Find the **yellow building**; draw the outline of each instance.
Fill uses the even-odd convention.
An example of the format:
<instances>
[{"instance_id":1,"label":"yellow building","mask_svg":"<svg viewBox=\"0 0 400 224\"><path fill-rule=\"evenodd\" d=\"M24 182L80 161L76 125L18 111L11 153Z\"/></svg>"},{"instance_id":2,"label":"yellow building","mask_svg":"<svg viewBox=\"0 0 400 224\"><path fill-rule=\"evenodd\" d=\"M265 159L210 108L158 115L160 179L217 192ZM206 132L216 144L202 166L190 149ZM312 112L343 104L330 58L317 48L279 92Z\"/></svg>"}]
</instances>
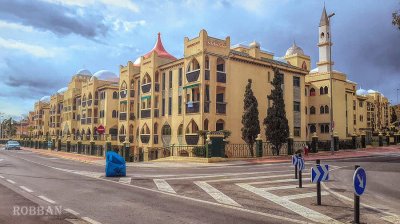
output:
<instances>
[{"instance_id":1,"label":"yellow building","mask_svg":"<svg viewBox=\"0 0 400 224\"><path fill-rule=\"evenodd\" d=\"M49 134L49 124L50 116L49 118L50 102L50 97L48 96L43 96L39 101L35 103L34 108L34 114L35 112L34 119L34 125L33 136L38 137L48 136Z\"/></svg>"},{"instance_id":2,"label":"yellow building","mask_svg":"<svg viewBox=\"0 0 400 224\"><path fill-rule=\"evenodd\" d=\"M50 135L54 136L58 136L61 137L62 135L61 125L62 121L63 103L63 95L66 90L66 87L59 89L55 94L51 96L50 102L49 121L49 131Z\"/></svg>"}]
</instances>

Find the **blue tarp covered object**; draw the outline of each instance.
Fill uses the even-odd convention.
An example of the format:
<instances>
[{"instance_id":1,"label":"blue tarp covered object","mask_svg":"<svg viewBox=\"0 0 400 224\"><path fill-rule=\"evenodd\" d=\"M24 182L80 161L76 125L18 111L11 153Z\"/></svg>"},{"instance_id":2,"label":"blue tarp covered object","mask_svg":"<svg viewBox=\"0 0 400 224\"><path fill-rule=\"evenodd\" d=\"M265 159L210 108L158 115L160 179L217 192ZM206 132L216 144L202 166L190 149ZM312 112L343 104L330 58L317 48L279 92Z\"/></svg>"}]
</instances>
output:
<instances>
[{"instance_id":1,"label":"blue tarp covered object","mask_svg":"<svg viewBox=\"0 0 400 224\"><path fill-rule=\"evenodd\" d=\"M126 176L126 163L123 157L122 157L118 154L117 153L112 151L108 151L106 155L106 168L105 166L106 177L121 177Z\"/></svg>"}]
</instances>

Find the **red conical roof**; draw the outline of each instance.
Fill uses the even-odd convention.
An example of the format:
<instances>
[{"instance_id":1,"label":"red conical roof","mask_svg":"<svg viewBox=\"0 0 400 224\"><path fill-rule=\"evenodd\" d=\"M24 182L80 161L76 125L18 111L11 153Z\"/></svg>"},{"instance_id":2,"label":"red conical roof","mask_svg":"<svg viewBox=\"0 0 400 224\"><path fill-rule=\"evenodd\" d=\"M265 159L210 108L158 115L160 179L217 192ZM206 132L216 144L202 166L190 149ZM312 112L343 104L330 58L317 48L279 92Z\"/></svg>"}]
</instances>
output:
<instances>
[{"instance_id":1,"label":"red conical roof","mask_svg":"<svg viewBox=\"0 0 400 224\"><path fill-rule=\"evenodd\" d=\"M159 57L167 58L172 60L176 60L176 58L167 52L163 46L160 35L160 33L158 33L158 38L156 43L155 44L155 45L151 51L144 55L145 58L148 58L154 50L157 54Z\"/></svg>"}]
</instances>

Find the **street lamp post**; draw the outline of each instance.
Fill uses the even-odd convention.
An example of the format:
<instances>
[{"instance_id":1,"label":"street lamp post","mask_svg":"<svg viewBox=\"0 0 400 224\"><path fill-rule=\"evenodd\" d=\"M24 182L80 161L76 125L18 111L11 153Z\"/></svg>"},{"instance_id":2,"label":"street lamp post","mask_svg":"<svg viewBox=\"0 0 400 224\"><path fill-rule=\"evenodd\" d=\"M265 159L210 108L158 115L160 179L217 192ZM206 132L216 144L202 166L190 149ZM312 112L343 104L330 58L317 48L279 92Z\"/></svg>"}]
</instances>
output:
<instances>
[{"instance_id":1,"label":"street lamp post","mask_svg":"<svg viewBox=\"0 0 400 224\"><path fill-rule=\"evenodd\" d=\"M333 79L332 72L333 72L332 67L332 43L331 38L332 40L331 23L331 16L332 18L335 14L336 13L332 13L328 16L329 26L329 33L328 37L329 45L329 64L330 84L330 118L331 138L331 153L333 156L334 152L334 129L333 110L333 84L332 77Z\"/></svg>"}]
</instances>

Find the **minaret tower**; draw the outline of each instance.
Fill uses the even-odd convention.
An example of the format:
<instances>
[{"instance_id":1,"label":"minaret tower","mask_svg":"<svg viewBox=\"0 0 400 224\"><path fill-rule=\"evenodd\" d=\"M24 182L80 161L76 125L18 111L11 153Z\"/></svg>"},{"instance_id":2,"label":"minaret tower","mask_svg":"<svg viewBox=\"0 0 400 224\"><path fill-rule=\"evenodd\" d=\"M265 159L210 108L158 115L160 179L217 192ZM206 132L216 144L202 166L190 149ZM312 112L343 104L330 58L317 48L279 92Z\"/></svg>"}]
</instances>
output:
<instances>
[{"instance_id":1,"label":"minaret tower","mask_svg":"<svg viewBox=\"0 0 400 224\"><path fill-rule=\"evenodd\" d=\"M318 70L319 73L327 73L331 71L331 66L332 68L333 63L331 60L331 47L333 43L331 41L330 22L324 6L320 21L319 28L319 40L318 44L319 50L319 62L317 62Z\"/></svg>"}]
</instances>

